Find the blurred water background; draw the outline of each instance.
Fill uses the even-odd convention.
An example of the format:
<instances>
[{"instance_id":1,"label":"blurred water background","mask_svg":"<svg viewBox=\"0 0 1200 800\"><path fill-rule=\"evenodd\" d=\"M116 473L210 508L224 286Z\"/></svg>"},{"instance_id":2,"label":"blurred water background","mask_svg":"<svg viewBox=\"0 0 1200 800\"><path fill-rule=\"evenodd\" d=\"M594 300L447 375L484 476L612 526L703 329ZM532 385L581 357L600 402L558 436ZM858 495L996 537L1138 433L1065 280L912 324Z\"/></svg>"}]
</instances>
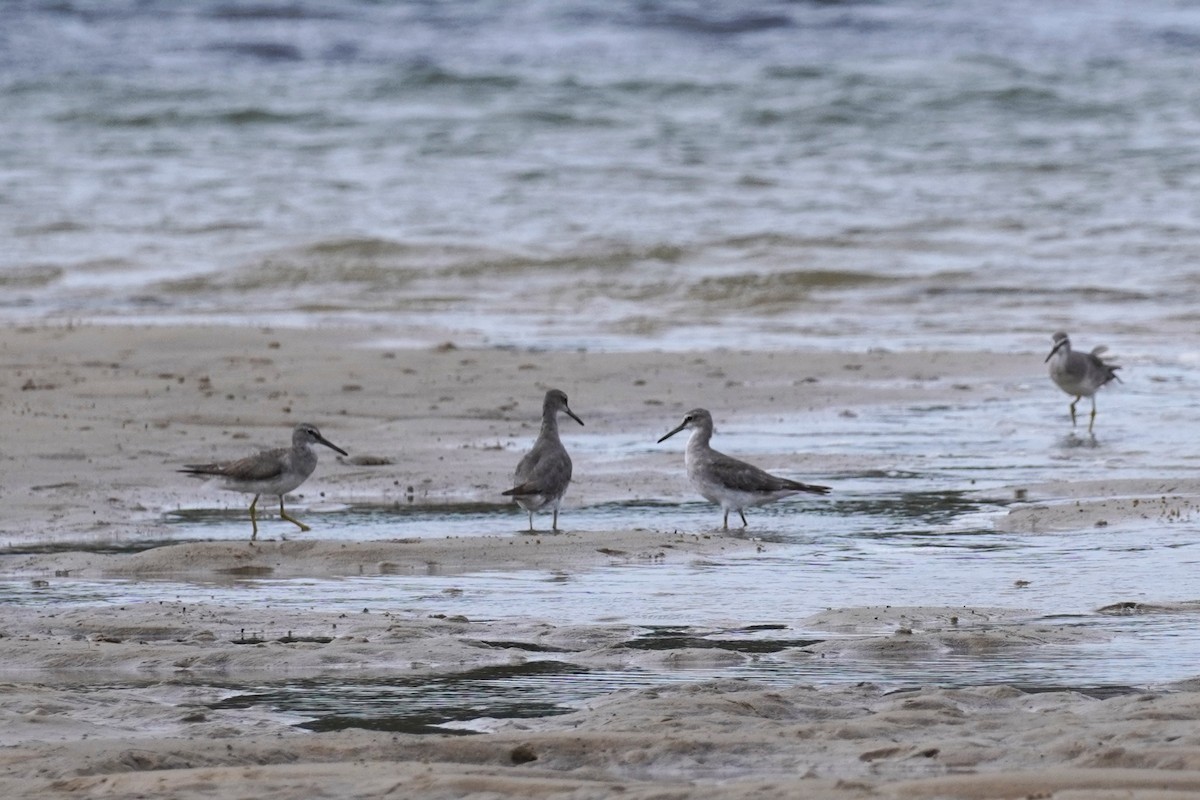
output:
<instances>
[{"instance_id":1,"label":"blurred water background","mask_svg":"<svg viewBox=\"0 0 1200 800\"><path fill-rule=\"evenodd\" d=\"M467 3L288 0L21 0L0 4L0 319L368 325L397 341L617 349L710 347L1044 349L1053 330L1066 327L1087 347L1102 340L1127 354L1191 362L1200 305L1200 5L1182 0L1070 3L901 0L872 2L487 0Z\"/></svg>"}]
</instances>

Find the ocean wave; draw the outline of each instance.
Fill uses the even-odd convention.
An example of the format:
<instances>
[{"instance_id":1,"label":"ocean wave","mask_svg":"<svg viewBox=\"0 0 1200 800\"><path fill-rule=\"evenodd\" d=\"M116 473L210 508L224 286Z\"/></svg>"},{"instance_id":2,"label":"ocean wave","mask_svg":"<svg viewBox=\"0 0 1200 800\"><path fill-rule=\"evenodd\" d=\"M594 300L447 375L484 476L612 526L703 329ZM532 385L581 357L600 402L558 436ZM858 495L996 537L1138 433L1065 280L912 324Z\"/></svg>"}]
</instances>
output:
<instances>
[{"instance_id":1,"label":"ocean wave","mask_svg":"<svg viewBox=\"0 0 1200 800\"><path fill-rule=\"evenodd\" d=\"M230 2L219 4L200 13L212 19L237 21L320 20L333 20L346 18L345 14L334 10L335 6L300 2L278 3L237 3Z\"/></svg>"},{"instance_id":2,"label":"ocean wave","mask_svg":"<svg viewBox=\"0 0 1200 800\"><path fill-rule=\"evenodd\" d=\"M793 270L767 273L754 271L727 275L707 277L693 283L686 289L686 296L689 300L713 304L727 304L744 309L767 309L773 307L786 307L798 302L810 299L814 292L820 290L861 288L870 285L893 283L900 279L869 272L841 270Z\"/></svg>"},{"instance_id":3,"label":"ocean wave","mask_svg":"<svg viewBox=\"0 0 1200 800\"><path fill-rule=\"evenodd\" d=\"M232 54L238 56L250 57L268 62L302 61L305 55L299 46L283 42L261 41L251 41L249 42L240 42L222 43L209 45L208 49L212 51Z\"/></svg>"},{"instance_id":4,"label":"ocean wave","mask_svg":"<svg viewBox=\"0 0 1200 800\"><path fill-rule=\"evenodd\" d=\"M959 342L965 331L982 331L985 340L1034 327L1164 325L1196 303L1193 131L1200 125L1200 93L1188 55L1196 28L1167 0L1140 5L1135 23L1118 0L1087 8L1020 0L1014 5L756 0L736 5L697 0L448 3L311 0L123 0L66 2L0 3L0 148L7 160L4 269L13 295L33 300L36 313L161 316L156 309L319 323L331 309L387 327L425 317L430 330L491 329L504 341L558 340L568 326L578 343L616 323L637 336L727 325L753 336L898 333L909 342Z\"/></svg>"},{"instance_id":5,"label":"ocean wave","mask_svg":"<svg viewBox=\"0 0 1200 800\"><path fill-rule=\"evenodd\" d=\"M386 78L376 81L370 94L371 100L410 95L414 90L431 89L458 89L476 91L514 90L521 86L522 78L516 74L496 72L458 70L439 66L429 63L414 63L399 66Z\"/></svg>"},{"instance_id":6,"label":"ocean wave","mask_svg":"<svg viewBox=\"0 0 1200 800\"><path fill-rule=\"evenodd\" d=\"M974 298L986 298L993 301L1003 298L1015 298L1027 303L1030 298L1036 298L1039 304L1069 308L1079 305L1093 304L1100 306L1162 301L1165 297L1160 293L1082 284L1057 287L1024 285L1018 282L1005 284L987 282L973 283L949 286L942 283L927 284L919 287L919 293L932 298L952 297Z\"/></svg>"},{"instance_id":7,"label":"ocean wave","mask_svg":"<svg viewBox=\"0 0 1200 800\"><path fill-rule=\"evenodd\" d=\"M257 260L227 269L160 282L155 289L170 294L198 296L210 293L268 291L278 289L300 289L314 295L341 287L357 286L376 291L401 290L428 273L420 264L422 259L430 254L430 250L377 239L343 239L318 242L312 245L273 252Z\"/></svg>"},{"instance_id":8,"label":"ocean wave","mask_svg":"<svg viewBox=\"0 0 1200 800\"><path fill-rule=\"evenodd\" d=\"M349 122L321 111L305 112L283 112L262 107L246 106L235 108L208 108L189 106L187 112L176 108L165 108L154 110L130 110L121 111L105 108L73 111L58 115L55 119L59 122L110 128L187 128L199 126L253 126L264 125L288 127L293 126L317 128L342 126Z\"/></svg>"},{"instance_id":9,"label":"ocean wave","mask_svg":"<svg viewBox=\"0 0 1200 800\"><path fill-rule=\"evenodd\" d=\"M624 270L655 262L664 263L674 263L684 258L687 251L681 247L663 243L640 248L624 246L606 249L588 250L552 256L507 255L475 258L445 269L445 274L466 277L493 275L515 276L525 274L560 273L577 275L583 272L599 272L608 274L615 270Z\"/></svg>"},{"instance_id":10,"label":"ocean wave","mask_svg":"<svg viewBox=\"0 0 1200 800\"><path fill-rule=\"evenodd\" d=\"M791 13L785 13L778 7L755 9L752 4L744 4L742 8L734 8L721 4L673 1L669 2L641 3L634 6L627 12L618 8L614 12L618 19L624 18L629 24L650 29L667 29L678 33L720 36L735 36L792 27L797 23Z\"/></svg>"},{"instance_id":11,"label":"ocean wave","mask_svg":"<svg viewBox=\"0 0 1200 800\"><path fill-rule=\"evenodd\" d=\"M64 274L64 268L54 265L31 265L27 266L0 270L0 288L9 289L23 289L42 288L60 281Z\"/></svg>"}]
</instances>

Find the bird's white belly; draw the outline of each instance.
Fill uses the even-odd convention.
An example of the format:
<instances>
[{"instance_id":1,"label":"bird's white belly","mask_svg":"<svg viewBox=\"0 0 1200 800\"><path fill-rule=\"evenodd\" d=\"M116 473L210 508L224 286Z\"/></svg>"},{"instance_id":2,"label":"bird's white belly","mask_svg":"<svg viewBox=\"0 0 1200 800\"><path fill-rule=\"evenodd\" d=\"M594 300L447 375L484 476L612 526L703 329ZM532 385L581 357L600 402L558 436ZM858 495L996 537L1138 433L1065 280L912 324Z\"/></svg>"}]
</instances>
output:
<instances>
[{"instance_id":1,"label":"bird's white belly","mask_svg":"<svg viewBox=\"0 0 1200 800\"><path fill-rule=\"evenodd\" d=\"M1094 388L1085 382L1070 374L1066 373L1052 373L1051 376L1054 381L1062 390L1068 394L1079 396L1084 395L1090 395L1094 393Z\"/></svg>"},{"instance_id":2,"label":"bird's white belly","mask_svg":"<svg viewBox=\"0 0 1200 800\"><path fill-rule=\"evenodd\" d=\"M514 498L517 504L523 509L527 511L537 511L541 509L551 502L551 499L545 495L538 494L536 495L522 495ZM553 504L557 505L557 499L555 499Z\"/></svg>"},{"instance_id":3,"label":"bird's white belly","mask_svg":"<svg viewBox=\"0 0 1200 800\"><path fill-rule=\"evenodd\" d=\"M762 505L786 496L792 493L791 491L770 492L748 492L735 490L712 482L706 481L700 476L692 476L692 482L694 487L707 501L720 505L724 510L737 510Z\"/></svg>"},{"instance_id":4,"label":"bird's white belly","mask_svg":"<svg viewBox=\"0 0 1200 800\"><path fill-rule=\"evenodd\" d=\"M223 488L232 491L236 491L249 494L284 495L293 490L303 483L307 476L297 476L292 475L279 478L260 481L227 481Z\"/></svg>"}]
</instances>

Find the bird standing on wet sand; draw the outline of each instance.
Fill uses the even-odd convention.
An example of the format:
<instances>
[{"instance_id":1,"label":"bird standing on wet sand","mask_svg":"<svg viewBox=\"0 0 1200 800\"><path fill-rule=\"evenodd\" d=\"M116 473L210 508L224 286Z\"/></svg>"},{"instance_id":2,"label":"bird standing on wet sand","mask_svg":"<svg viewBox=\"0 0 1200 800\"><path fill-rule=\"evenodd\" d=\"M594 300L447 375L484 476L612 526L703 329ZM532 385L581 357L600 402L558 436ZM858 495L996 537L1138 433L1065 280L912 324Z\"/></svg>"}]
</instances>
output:
<instances>
[{"instance_id":1,"label":"bird standing on wet sand","mask_svg":"<svg viewBox=\"0 0 1200 800\"><path fill-rule=\"evenodd\" d=\"M1045 361L1050 364L1049 373L1052 380L1066 393L1075 397L1069 406L1073 428L1076 424L1076 403L1084 396L1090 397L1092 404L1088 432L1092 434L1096 413L1095 394L1098 389L1112 380L1120 381L1115 372L1121 367L1106 363L1100 356L1108 349L1103 346L1096 347L1089 353L1073 352L1068 335L1060 331L1052 335L1053 347Z\"/></svg>"},{"instance_id":2,"label":"bird standing on wet sand","mask_svg":"<svg viewBox=\"0 0 1200 800\"><path fill-rule=\"evenodd\" d=\"M723 529L728 530L728 517L731 510L737 510L745 528L748 524L743 512L745 508L765 504L797 492L828 494L830 487L806 484L772 475L757 467L726 455L711 448L710 441L714 429L711 415L706 409L698 408L687 413L680 425L659 439L659 444L684 429L692 429L685 455L685 463L688 476L692 484L705 499L720 505L724 512Z\"/></svg>"},{"instance_id":3,"label":"bird standing on wet sand","mask_svg":"<svg viewBox=\"0 0 1200 800\"><path fill-rule=\"evenodd\" d=\"M318 458L311 444L321 444L345 456L346 452L323 437L315 425L303 423L294 427L291 447L268 450L234 461L205 464L188 465L178 471L195 476L223 478L225 489L254 494L254 499L249 508L252 525L251 542L255 541L257 534L256 503L261 494L279 495L280 501L280 516L306 532L312 529L287 514L284 507L284 495L300 486L315 470Z\"/></svg>"},{"instance_id":4,"label":"bird standing on wet sand","mask_svg":"<svg viewBox=\"0 0 1200 800\"><path fill-rule=\"evenodd\" d=\"M514 488L501 493L515 499L519 506L529 512L529 532L533 532L533 512L551 504L553 509L552 530L558 531L557 522L559 506L572 477L572 462L559 437L557 415L561 410L583 426L584 422L569 409L567 395L559 389L551 389L545 394L540 433L533 447L520 461L514 473Z\"/></svg>"}]
</instances>

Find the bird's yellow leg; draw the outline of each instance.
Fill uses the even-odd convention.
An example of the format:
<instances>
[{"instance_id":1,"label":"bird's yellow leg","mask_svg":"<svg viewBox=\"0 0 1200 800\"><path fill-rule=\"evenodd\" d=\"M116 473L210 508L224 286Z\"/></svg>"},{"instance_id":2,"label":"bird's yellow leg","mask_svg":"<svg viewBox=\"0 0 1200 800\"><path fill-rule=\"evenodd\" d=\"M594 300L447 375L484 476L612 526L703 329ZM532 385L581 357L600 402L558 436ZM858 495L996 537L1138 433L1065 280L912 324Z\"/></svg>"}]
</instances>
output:
<instances>
[{"instance_id":1,"label":"bird's yellow leg","mask_svg":"<svg viewBox=\"0 0 1200 800\"><path fill-rule=\"evenodd\" d=\"M1073 428L1076 424L1076 404L1081 397L1082 396L1076 396L1074 400L1070 405L1069 408L1073 426Z\"/></svg>"},{"instance_id":2,"label":"bird's yellow leg","mask_svg":"<svg viewBox=\"0 0 1200 800\"><path fill-rule=\"evenodd\" d=\"M256 503L260 496L256 494L249 508L252 525L252 535L250 541L252 542L256 540L257 533L256 510Z\"/></svg>"},{"instance_id":3,"label":"bird's yellow leg","mask_svg":"<svg viewBox=\"0 0 1200 800\"><path fill-rule=\"evenodd\" d=\"M1094 422L1096 415L1096 409L1094 395L1092 401L1092 406L1088 430L1089 434L1093 433Z\"/></svg>"},{"instance_id":4,"label":"bird's yellow leg","mask_svg":"<svg viewBox=\"0 0 1200 800\"><path fill-rule=\"evenodd\" d=\"M311 528L303 523L287 514L284 507L283 495L280 495L280 514L281 518L290 522L291 522L301 529L301 531L307 532L311 530Z\"/></svg>"}]
</instances>

